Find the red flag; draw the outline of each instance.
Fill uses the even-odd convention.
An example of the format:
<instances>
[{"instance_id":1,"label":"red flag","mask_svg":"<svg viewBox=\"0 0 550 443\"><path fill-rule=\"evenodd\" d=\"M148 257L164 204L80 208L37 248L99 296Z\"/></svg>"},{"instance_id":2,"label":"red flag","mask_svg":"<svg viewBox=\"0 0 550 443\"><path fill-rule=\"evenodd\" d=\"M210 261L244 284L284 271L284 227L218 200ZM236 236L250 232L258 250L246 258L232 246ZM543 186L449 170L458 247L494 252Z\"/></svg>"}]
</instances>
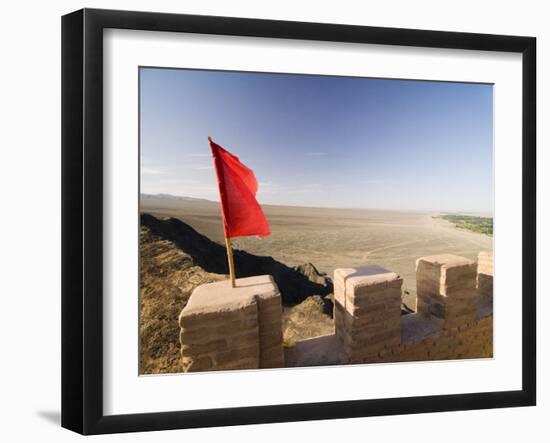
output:
<instances>
[{"instance_id":1,"label":"red flag","mask_svg":"<svg viewBox=\"0 0 550 443\"><path fill-rule=\"evenodd\" d=\"M270 229L260 206L255 198L258 188L258 184L253 171L240 162L239 158L224 149L209 138L209 143L213 156L220 196L225 237L229 238L242 236L257 235L262 237L270 235Z\"/></svg>"}]
</instances>

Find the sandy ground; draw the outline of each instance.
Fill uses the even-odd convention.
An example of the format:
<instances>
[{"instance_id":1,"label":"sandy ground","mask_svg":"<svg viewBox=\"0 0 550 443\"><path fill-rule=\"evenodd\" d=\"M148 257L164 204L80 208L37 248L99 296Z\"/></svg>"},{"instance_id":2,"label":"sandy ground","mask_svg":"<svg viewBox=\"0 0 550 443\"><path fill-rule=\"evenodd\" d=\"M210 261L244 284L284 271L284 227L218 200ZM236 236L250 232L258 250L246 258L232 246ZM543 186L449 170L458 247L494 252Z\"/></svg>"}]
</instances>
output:
<instances>
[{"instance_id":1,"label":"sandy ground","mask_svg":"<svg viewBox=\"0 0 550 443\"><path fill-rule=\"evenodd\" d=\"M311 262L321 271L332 274L335 268L369 264L376 264L398 273L404 278L403 289L410 294L411 299L415 299L415 260L419 257L443 253L450 253L475 259L479 251L493 251L492 237L455 228L452 224L444 220L431 218L437 213L405 212L384 210L313 208L268 205L263 207L272 231L272 236L260 240L254 237L233 239L234 247L259 255L268 255L291 266ZM213 202L154 199L146 199L141 201L141 211L158 216L169 216L178 218L213 240L223 243L223 236L219 205Z\"/></svg>"}]
</instances>

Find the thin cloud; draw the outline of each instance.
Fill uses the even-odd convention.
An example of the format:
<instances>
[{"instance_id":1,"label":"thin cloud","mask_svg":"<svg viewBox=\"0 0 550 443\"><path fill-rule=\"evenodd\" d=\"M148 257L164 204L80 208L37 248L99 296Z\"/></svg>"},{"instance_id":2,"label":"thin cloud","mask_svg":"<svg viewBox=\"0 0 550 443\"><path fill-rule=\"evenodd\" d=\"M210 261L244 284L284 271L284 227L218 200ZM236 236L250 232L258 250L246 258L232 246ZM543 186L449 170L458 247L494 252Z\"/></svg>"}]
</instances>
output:
<instances>
[{"instance_id":1,"label":"thin cloud","mask_svg":"<svg viewBox=\"0 0 550 443\"><path fill-rule=\"evenodd\" d=\"M153 168L149 167L143 167L142 165L141 170L141 171L143 174L156 175L161 174L161 171L158 169Z\"/></svg>"},{"instance_id":2,"label":"thin cloud","mask_svg":"<svg viewBox=\"0 0 550 443\"><path fill-rule=\"evenodd\" d=\"M304 153L304 155L309 156L324 156L329 154L326 152L322 152L318 151L320 152L308 152Z\"/></svg>"},{"instance_id":3,"label":"thin cloud","mask_svg":"<svg viewBox=\"0 0 550 443\"><path fill-rule=\"evenodd\" d=\"M259 193L260 195L269 194L276 194L280 192L283 189L279 183L269 182L261 182L261 180L258 184L259 189Z\"/></svg>"},{"instance_id":4,"label":"thin cloud","mask_svg":"<svg viewBox=\"0 0 550 443\"><path fill-rule=\"evenodd\" d=\"M403 184L406 182L399 180L379 179L371 179L367 180L364 180L360 182L363 184L378 184L397 185Z\"/></svg>"},{"instance_id":5,"label":"thin cloud","mask_svg":"<svg viewBox=\"0 0 550 443\"><path fill-rule=\"evenodd\" d=\"M200 182L196 180L173 178L175 179L160 179L158 182L161 184L175 184L192 185L199 184Z\"/></svg>"},{"instance_id":6,"label":"thin cloud","mask_svg":"<svg viewBox=\"0 0 550 443\"><path fill-rule=\"evenodd\" d=\"M313 193L318 192L323 189L322 185L318 183L311 183L301 186L300 186L293 190L292 191L293 194L302 194Z\"/></svg>"}]
</instances>

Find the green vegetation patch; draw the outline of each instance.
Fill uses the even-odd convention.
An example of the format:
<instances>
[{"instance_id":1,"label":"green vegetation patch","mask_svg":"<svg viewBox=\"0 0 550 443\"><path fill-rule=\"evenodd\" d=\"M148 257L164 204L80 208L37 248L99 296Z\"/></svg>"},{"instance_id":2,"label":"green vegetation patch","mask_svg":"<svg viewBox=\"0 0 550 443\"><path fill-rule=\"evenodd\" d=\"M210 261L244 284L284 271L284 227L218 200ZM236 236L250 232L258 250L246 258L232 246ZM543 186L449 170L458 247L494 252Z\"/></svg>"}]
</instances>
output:
<instances>
[{"instance_id":1,"label":"green vegetation patch","mask_svg":"<svg viewBox=\"0 0 550 443\"><path fill-rule=\"evenodd\" d=\"M493 217L470 216L464 215L442 214L439 218L444 219L454 224L457 228L470 230L471 231L491 236L493 235Z\"/></svg>"}]
</instances>

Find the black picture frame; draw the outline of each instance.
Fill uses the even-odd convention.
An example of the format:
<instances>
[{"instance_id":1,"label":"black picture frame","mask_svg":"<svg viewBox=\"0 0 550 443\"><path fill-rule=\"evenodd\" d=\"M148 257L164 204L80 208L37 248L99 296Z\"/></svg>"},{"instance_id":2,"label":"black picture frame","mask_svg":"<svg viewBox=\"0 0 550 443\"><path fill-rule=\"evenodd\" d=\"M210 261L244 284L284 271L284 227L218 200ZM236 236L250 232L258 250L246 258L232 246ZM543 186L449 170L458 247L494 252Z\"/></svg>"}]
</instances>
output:
<instances>
[{"instance_id":1,"label":"black picture frame","mask_svg":"<svg viewBox=\"0 0 550 443\"><path fill-rule=\"evenodd\" d=\"M62 426L83 434L94 434L325 419L525 406L536 405L536 120L536 38L525 37L417 30L207 16L83 9L64 16L62 20ZM103 264L103 145L103 30L109 28L325 41L510 52L522 54L523 77L522 82L523 231L522 236L522 390L493 392L299 404L275 405L106 416L103 412L102 270Z\"/></svg>"}]
</instances>

